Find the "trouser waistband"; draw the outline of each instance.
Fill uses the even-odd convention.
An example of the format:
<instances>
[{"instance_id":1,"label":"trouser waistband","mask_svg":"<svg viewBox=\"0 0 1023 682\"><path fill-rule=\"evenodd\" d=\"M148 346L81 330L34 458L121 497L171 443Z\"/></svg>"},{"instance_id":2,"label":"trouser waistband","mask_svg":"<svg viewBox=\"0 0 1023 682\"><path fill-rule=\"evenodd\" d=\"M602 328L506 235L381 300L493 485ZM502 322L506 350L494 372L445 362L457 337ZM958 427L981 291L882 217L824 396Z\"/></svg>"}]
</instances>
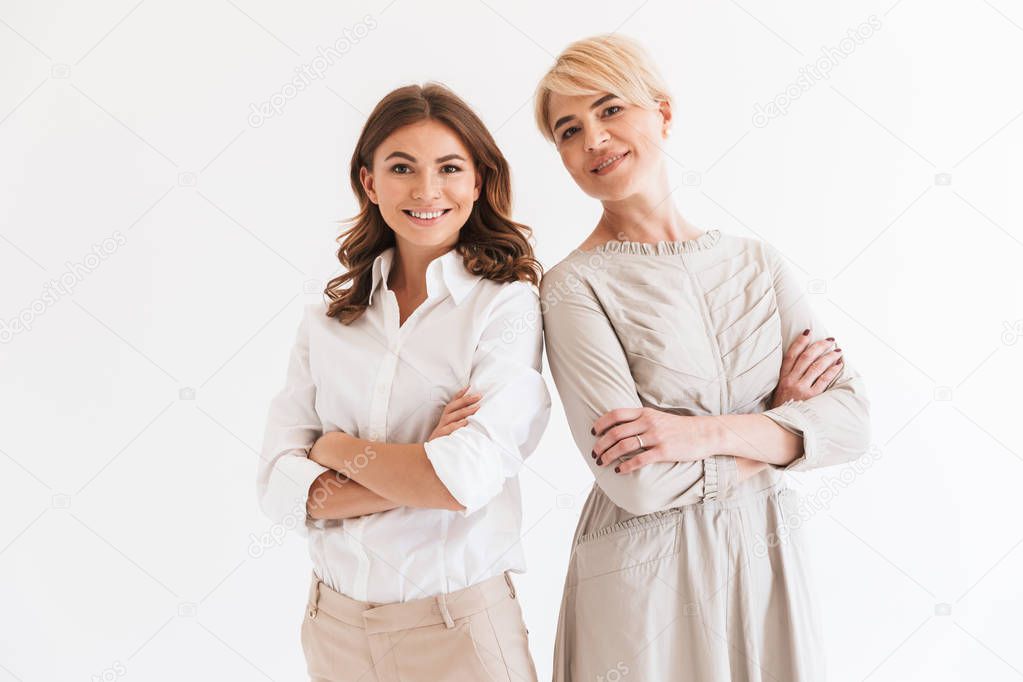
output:
<instances>
[{"instance_id":1,"label":"trouser waistband","mask_svg":"<svg viewBox=\"0 0 1023 682\"><path fill-rule=\"evenodd\" d=\"M515 598L516 592L509 571L463 589L441 595L402 602L376 604L355 600L332 589L313 575L309 596L308 616L315 618L319 610L352 626L365 628L368 634L395 631L443 623L449 628L454 627L454 622L489 608L504 598Z\"/></svg>"}]
</instances>

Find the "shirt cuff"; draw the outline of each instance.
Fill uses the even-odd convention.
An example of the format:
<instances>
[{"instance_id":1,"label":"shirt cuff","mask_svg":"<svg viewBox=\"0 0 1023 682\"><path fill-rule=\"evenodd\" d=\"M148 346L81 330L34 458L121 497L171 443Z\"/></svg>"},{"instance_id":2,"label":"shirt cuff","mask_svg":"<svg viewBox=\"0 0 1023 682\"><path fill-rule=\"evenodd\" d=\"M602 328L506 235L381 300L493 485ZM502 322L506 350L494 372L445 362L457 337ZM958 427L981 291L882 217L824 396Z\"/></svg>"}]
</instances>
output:
<instances>
[{"instance_id":1,"label":"shirt cuff","mask_svg":"<svg viewBox=\"0 0 1023 682\"><path fill-rule=\"evenodd\" d=\"M289 492L283 511L283 521L292 516L298 517L303 523L295 523L295 527L299 531L299 535L307 535L309 528L320 527L319 520L311 518L307 512L307 505L309 498L309 490L313 483L321 474L331 470L304 456L287 455L278 460L275 473L285 479L281 483L286 486Z\"/></svg>"},{"instance_id":2,"label":"shirt cuff","mask_svg":"<svg viewBox=\"0 0 1023 682\"><path fill-rule=\"evenodd\" d=\"M488 452L468 452L452 440L454 434L449 434L424 443L424 450L438 478L451 495L465 508L458 513L464 516L469 516L480 509L499 493L504 483L504 478L500 470L490 472L484 471L490 461L496 462L496 458L491 458ZM494 481L498 482L495 490Z\"/></svg>"},{"instance_id":3,"label":"shirt cuff","mask_svg":"<svg viewBox=\"0 0 1023 682\"><path fill-rule=\"evenodd\" d=\"M703 459L704 471L704 494L701 502L710 501L724 497L738 483L738 472L735 458L730 455L714 455Z\"/></svg>"},{"instance_id":4,"label":"shirt cuff","mask_svg":"<svg viewBox=\"0 0 1023 682\"><path fill-rule=\"evenodd\" d=\"M790 400L777 407L761 413L786 430L803 438L803 455L784 466L774 465L776 468L796 471L814 468L821 460L826 448L819 418L815 412L803 401Z\"/></svg>"}]
</instances>

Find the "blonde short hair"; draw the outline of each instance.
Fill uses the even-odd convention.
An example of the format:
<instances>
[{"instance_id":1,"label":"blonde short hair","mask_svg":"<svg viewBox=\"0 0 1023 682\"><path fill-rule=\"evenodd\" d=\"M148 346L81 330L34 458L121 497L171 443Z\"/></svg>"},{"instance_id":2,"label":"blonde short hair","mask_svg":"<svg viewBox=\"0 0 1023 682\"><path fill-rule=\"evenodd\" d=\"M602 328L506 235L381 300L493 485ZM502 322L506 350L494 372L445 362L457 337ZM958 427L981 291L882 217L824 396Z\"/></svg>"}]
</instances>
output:
<instances>
[{"instance_id":1,"label":"blonde short hair","mask_svg":"<svg viewBox=\"0 0 1023 682\"><path fill-rule=\"evenodd\" d=\"M535 120L541 132L549 141L554 142L549 108L552 92L570 96L605 93L611 93L635 105L647 108L657 108L662 101L671 102L671 95L663 79L644 48L635 40L616 34L602 34L573 42L558 56L554 65L541 80L535 93Z\"/></svg>"}]
</instances>

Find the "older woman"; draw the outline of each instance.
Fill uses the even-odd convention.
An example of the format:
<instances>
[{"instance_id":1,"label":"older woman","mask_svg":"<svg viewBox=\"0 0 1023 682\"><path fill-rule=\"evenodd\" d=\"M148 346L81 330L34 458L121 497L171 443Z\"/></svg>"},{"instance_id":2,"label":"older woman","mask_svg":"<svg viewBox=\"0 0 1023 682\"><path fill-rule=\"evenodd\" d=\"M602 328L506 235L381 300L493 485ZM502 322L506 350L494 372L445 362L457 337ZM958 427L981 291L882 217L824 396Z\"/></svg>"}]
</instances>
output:
<instances>
[{"instance_id":1,"label":"older woman","mask_svg":"<svg viewBox=\"0 0 1023 682\"><path fill-rule=\"evenodd\" d=\"M800 534L791 528L795 501L783 474L849 461L867 451L869 436L868 404L862 381L813 314L800 284L775 248L761 242L693 226L673 204L661 145L673 125L672 97L640 46L619 36L602 36L576 42L563 52L537 88L536 122L581 190L602 203L602 217L582 244L544 276L540 289L549 364L575 440L596 479L574 538L555 647L554 680L824 680L820 644Z\"/></svg>"}]
</instances>

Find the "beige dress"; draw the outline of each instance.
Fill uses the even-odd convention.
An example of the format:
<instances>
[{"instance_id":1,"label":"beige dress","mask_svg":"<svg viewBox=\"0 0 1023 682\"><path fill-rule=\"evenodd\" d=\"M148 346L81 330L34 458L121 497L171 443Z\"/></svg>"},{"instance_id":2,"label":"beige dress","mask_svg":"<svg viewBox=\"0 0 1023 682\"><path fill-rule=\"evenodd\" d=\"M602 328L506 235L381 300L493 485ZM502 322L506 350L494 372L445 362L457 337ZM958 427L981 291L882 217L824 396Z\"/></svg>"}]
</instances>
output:
<instances>
[{"instance_id":1,"label":"beige dress","mask_svg":"<svg viewBox=\"0 0 1023 682\"><path fill-rule=\"evenodd\" d=\"M811 311L804 284L770 245L710 230L696 239L653 244L614 241L590 251L575 251L546 274L540 287L548 360L576 445L596 478L575 534L561 607L554 657L554 682L709 680L815 682L825 679L818 622L807 582L806 550L801 546L798 503L784 482L787 472L849 462L868 450L869 407L861 377L848 365L821 396L768 409L786 347L808 327L813 341L829 335ZM597 466L589 454L596 439L590 430L595 419L613 408L644 406L683 415L762 413L804 439L804 455L785 468L771 467L739 483L733 457L720 454L698 462L654 463L625 476Z\"/></svg>"}]
</instances>

